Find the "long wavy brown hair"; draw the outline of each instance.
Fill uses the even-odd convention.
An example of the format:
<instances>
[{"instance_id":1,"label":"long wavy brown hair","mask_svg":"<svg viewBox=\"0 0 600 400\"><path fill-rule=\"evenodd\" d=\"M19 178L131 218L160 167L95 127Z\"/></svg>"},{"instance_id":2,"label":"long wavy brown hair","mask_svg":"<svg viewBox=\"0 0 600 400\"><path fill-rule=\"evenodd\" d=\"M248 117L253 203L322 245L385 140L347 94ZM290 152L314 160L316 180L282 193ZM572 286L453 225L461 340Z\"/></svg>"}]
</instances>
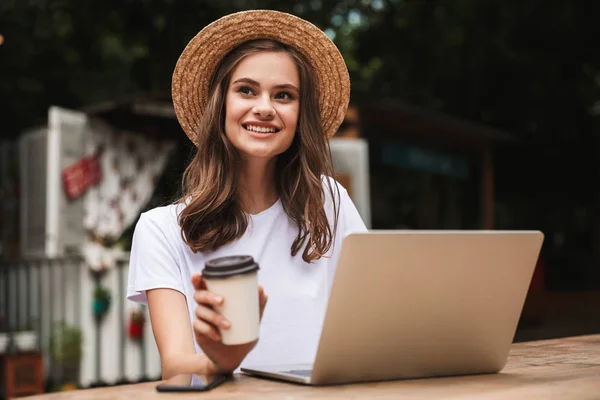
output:
<instances>
[{"instance_id":1,"label":"long wavy brown hair","mask_svg":"<svg viewBox=\"0 0 600 400\"><path fill-rule=\"evenodd\" d=\"M240 164L240 155L225 135L225 98L233 71L244 57L261 51L284 52L290 55L298 68L300 83L300 111L296 134L290 148L278 156L276 163L276 188L285 212L298 227L298 234L291 246L291 254L295 256L301 249L303 261L312 262L324 256L331 247L337 226L339 210L339 190L327 177L333 177L330 148L320 123L317 86L312 74L311 67L304 57L292 48L273 40L253 40L245 43L234 49L222 60L211 81L209 99L196 140L197 148L196 154L184 172L182 183L182 196L179 201L187 204L179 216L179 223L183 240L195 252L212 251L242 236L248 227L248 215L242 209L238 185ZM329 222L324 207L326 198L324 188L329 192L334 211L332 227Z\"/></svg>"}]
</instances>

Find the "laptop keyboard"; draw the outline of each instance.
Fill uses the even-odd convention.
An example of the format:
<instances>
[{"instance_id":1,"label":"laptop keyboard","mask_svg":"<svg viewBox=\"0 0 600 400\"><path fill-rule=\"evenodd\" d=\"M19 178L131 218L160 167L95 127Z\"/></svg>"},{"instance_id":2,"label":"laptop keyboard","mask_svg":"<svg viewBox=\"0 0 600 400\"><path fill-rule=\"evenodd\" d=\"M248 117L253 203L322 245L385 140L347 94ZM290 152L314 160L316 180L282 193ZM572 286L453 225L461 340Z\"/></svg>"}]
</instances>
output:
<instances>
[{"instance_id":1,"label":"laptop keyboard","mask_svg":"<svg viewBox=\"0 0 600 400\"><path fill-rule=\"evenodd\" d=\"M295 369L291 370L281 371L283 373L287 374L296 375L304 377L310 377L311 375L312 370L308 369Z\"/></svg>"}]
</instances>

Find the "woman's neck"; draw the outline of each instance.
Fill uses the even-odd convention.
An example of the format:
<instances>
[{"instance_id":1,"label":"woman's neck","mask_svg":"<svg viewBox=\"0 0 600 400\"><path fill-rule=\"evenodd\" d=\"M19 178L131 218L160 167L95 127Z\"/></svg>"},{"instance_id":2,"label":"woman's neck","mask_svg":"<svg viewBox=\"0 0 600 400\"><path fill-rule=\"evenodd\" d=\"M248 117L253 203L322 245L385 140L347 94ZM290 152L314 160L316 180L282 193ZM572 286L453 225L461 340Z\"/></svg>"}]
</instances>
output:
<instances>
[{"instance_id":1,"label":"woman's neck","mask_svg":"<svg viewBox=\"0 0 600 400\"><path fill-rule=\"evenodd\" d=\"M275 184L275 175L276 159L268 160L262 160L247 160L243 162L240 174L240 192L243 210L250 214L257 214L271 207L277 201L278 196Z\"/></svg>"}]
</instances>

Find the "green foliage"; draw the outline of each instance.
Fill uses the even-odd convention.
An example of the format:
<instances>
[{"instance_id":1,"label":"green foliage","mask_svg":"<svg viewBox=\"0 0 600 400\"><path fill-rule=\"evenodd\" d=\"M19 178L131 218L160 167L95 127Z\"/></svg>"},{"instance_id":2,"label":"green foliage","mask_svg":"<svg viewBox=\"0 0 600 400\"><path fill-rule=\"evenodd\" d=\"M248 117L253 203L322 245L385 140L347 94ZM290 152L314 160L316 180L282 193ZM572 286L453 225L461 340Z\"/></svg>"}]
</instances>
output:
<instances>
[{"instance_id":1,"label":"green foliage","mask_svg":"<svg viewBox=\"0 0 600 400\"><path fill-rule=\"evenodd\" d=\"M80 329L63 321L55 324L54 330L51 333L48 344L48 350L54 362L63 365L74 364L78 363L81 359L83 348L83 336Z\"/></svg>"},{"instance_id":2,"label":"green foliage","mask_svg":"<svg viewBox=\"0 0 600 400\"><path fill-rule=\"evenodd\" d=\"M169 91L172 71L178 56L188 41L206 24L230 12L254 8L269 8L290 12L310 20L332 36L343 53L352 76L353 102L358 103L386 98L400 99L416 105L507 129L526 136L586 133L596 126L594 114L600 111L600 54L597 50L600 24L595 20L600 10L600 2L548 2L541 0L510 2L499 0L412 1L408 0L309 0L300 1L268 0L212 0L196 1L172 0L126 0L109 4L95 0L4 0L0 6L0 33L4 35L4 43L0 48L0 93L4 96L0 110L4 131L16 134L45 116L50 103L75 108L141 91Z\"/></svg>"},{"instance_id":3,"label":"green foliage","mask_svg":"<svg viewBox=\"0 0 600 400\"><path fill-rule=\"evenodd\" d=\"M499 0L459 0L451 2L431 1L401 1L386 12L369 14L369 26L355 35L355 54L358 65L364 68L374 59L381 59L380 69L367 80L355 79L370 97L398 97L410 103L503 128L526 137L576 136L590 131L594 124L591 108L600 97L600 57L596 51L600 30L594 16L600 9L597 3L528 1L510 2Z\"/></svg>"},{"instance_id":4,"label":"green foliage","mask_svg":"<svg viewBox=\"0 0 600 400\"><path fill-rule=\"evenodd\" d=\"M111 298L111 296L110 291L106 288L102 286L99 285L95 287L94 292L94 300L96 300L104 302L110 302Z\"/></svg>"}]
</instances>

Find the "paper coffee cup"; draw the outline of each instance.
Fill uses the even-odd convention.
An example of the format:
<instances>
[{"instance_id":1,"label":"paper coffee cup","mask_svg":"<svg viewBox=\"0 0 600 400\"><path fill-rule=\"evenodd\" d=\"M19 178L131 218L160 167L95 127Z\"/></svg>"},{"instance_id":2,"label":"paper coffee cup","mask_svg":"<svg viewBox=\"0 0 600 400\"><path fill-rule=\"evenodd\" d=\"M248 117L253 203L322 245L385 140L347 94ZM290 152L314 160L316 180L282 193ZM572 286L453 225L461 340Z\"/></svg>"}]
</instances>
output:
<instances>
[{"instance_id":1,"label":"paper coffee cup","mask_svg":"<svg viewBox=\"0 0 600 400\"><path fill-rule=\"evenodd\" d=\"M229 256L212 259L207 261L202 273L208 290L223 297L223 305L214 309L230 321L231 325L229 329L219 329L223 344L232 345L248 343L258 339L259 333L259 305L257 272L259 267L251 256Z\"/></svg>"}]
</instances>

